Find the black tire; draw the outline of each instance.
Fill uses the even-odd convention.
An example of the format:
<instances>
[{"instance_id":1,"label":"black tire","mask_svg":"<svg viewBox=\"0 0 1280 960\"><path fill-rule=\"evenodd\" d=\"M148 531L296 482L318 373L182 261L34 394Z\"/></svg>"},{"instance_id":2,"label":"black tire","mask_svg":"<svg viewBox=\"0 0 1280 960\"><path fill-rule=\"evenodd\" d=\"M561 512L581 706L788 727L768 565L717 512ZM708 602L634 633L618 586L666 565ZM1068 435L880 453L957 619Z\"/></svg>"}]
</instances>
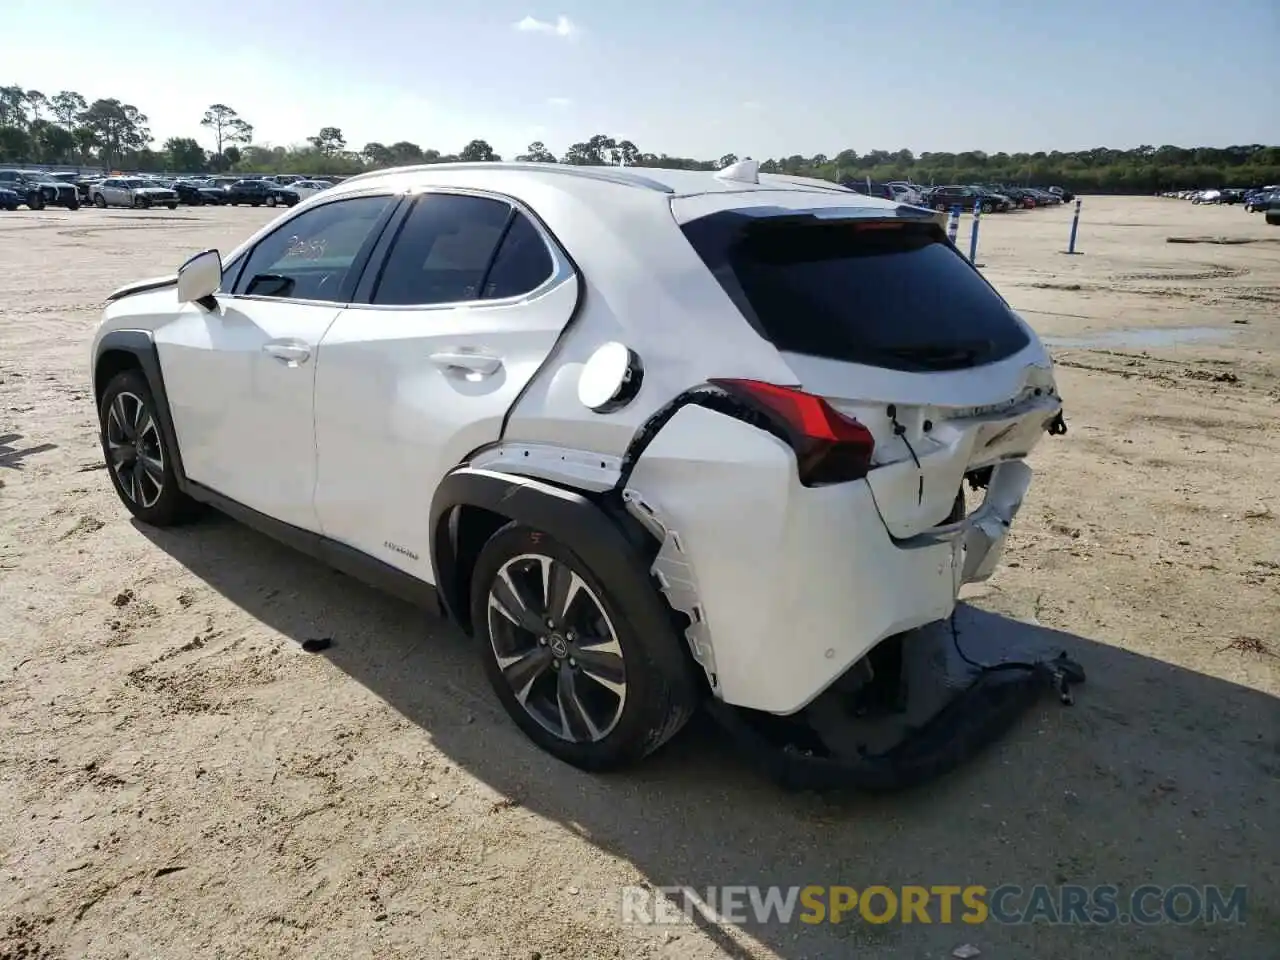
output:
<instances>
[{"instance_id":1,"label":"black tire","mask_svg":"<svg viewBox=\"0 0 1280 960\"><path fill-rule=\"evenodd\" d=\"M43 196L39 191L33 191L27 198L27 205L30 210L37 211L44 209L45 203Z\"/></svg>"},{"instance_id":2,"label":"black tire","mask_svg":"<svg viewBox=\"0 0 1280 960\"><path fill-rule=\"evenodd\" d=\"M277 204L277 200L275 196L269 196L266 202L268 207L275 207Z\"/></svg>"},{"instance_id":3,"label":"black tire","mask_svg":"<svg viewBox=\"0 0 1280 960\"><path fill-rule=\"evenodd\" d=\"M81 205L78 198L69 202L67 206L69 210L75 211L79 210Z\"/></svg>"},{"instance_id":4,"label":"black tire","mask_svg":"<svg viewBox=\"0 0 1280 960\"><path fill-rule=\"evenodd\" d=\"M175 210L177 206L177 202L169 202L164 205L170 210Z\"/></svg>"},{"instance_id":5,"label":"black tire","mask_svg":"<svg viewBox=\"0 0 1280 960\"><path fill-rule=\"evenodd\" d=\"M698 705L698 691L687 654L674 626L658 632L637 630L623 601L566 545L541 532L512 522L501 528L482 548L472 575L471 618L489 681L507 713L526 735L547 752L580 769L598 771L617 769L636 763L662 746L686 724ZM495 611L491 622L490 595L506 565L512 564L512 582L519 578L519 557L542 557L577 576L587 591L579 590L560 621L541 639L529 630L517 627ZM577 718L595 713L597 722L609 716L611 724L575 722L584 738L568 739L545 726L551 694L563 681L576 688ZM515 651L517 646L543 663L524 690L534 706L526 709L500 665L495 647ZM594 636L603 636L610 628L622 656L603 651L603 646L576 643L572 629L575 623L586 623ZM598 675L572 657L592 657L600 674L622 679L623 696L591 678ZM525 585L525 590L537 589L538 597L530 597L530 609L544 603L541 588ZM540 703L547 707L541 721L534 716ZM558 636L563 659L554 660ZM531 620L540 628L546 622L534 614ZM592 609L602 610L603 618L590 618ZM499 627L496 642L492 623Z\"/></svg>"},{"instance_id":6,"label":"black tire","mask_svg":"<svg viewBox=\"0 0 1280 960\"><path fill-rule=\"evenodd\" d=\"M105 209L107 206L104 195L100 193L93 195L93 205L99 209Z\"/></svg>"},{"instance_id":7,"label":"black tire","mask_svg":"<svg viewBox=\"0 0 1280 960\"><path fill-rule=\"evenodd\" d=\"M981 209L982 213L988 214L992 212L994 208L992 203L988 201L984 201L981 205Z\"/></svg>"},{"instance_id":8,"label":"black tire","mask_svg":"<svg viewBox=\"0 0 1280 960\"><path fill-rule=\"evenodd\" d=\"M168 527L185 521L199 514L199 505L179 489L173 467L173 452L167 448L155 400L145 376L140 370L132 369L116 374L105 388L99 410L100 442L109 477L120 499L135 517L151 526Z\"/></svg>"}]
</instances>

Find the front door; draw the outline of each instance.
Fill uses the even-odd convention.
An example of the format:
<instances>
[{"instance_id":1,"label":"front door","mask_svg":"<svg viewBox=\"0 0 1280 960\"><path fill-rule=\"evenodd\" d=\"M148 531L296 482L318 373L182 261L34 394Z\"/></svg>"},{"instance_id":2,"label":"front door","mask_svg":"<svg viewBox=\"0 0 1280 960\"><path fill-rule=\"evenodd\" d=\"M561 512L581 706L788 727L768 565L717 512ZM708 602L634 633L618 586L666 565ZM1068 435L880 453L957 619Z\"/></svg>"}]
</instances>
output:
<instances>
[{"instance_id":1,"label":"front door","mask_svg":"<svg viewBox=\"0 0 1280 960\"><path fill-rule=\"evenodd\" d=\"M344 309L322 340L316 376L317 510L323 534L431 583L429 512L431 496L445 474L478 448L500 439L504 416L555 345L576 304L578 280L567 260L529 217L501 198L429 192L417 199L386 258L379 280L362 300Z\"/></svg>"},{"instance_id":2,"label":"front door","mask_svg":"<svg viewBox=\"0 0 1280 960\"><path fill-rule=\"evenodd\" d=\"M319 343L349 297L356 275L396 199L388 195L345 198L293 217L259 242L227 280L230 290L218 293L213 311L193 303L185 306L175 321L157 330L156 339L184 467L189 478L245 506L292 525L313 531L318 528L313 503L315 481L314 385Z\"/></svg>"}]
</instances>

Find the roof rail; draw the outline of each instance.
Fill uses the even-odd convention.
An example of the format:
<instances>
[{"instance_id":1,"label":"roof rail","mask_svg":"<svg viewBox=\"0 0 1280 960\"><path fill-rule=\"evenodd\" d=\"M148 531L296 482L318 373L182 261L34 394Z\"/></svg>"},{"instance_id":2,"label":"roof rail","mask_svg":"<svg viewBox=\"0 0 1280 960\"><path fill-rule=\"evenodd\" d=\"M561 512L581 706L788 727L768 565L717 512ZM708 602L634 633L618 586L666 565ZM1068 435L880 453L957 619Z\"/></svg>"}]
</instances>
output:
<instances>
[{"instance_id":1,"label":"roof rail","mask_svg":"<svg viewBox=\"0 0 1280 960\"><path fill-rule=\"evenodd\" d=\"M636 172L637 168L623 168L566 164L510 161L478 161L474 162L429 163L379 169L351 176L342 181L343 185L382 176L433 170L504 170L565 175L651 190L671 194L675 192L671 187L657 180Z\"/></svg>"}]
</instances>

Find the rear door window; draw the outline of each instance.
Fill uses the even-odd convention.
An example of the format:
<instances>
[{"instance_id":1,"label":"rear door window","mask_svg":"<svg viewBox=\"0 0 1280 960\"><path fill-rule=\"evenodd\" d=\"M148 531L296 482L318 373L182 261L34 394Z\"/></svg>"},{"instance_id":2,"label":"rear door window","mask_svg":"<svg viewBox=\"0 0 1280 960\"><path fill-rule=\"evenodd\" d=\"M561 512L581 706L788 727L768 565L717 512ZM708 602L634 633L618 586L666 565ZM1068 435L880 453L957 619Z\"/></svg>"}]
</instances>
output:
<instances>
[{"instance_id":1,"label":"rear door window","mask_svg":"<svg viewBox=\"0 0 1280 960\"><path fill-rule=\"evenodd\" d=\"M931 222L820 220L806 216L753 217L727 210L683 224L686 237L752 325L781 351L906 371L960 369L1003 360L1027 346L1030 339L1004 301Z\"/></svg>"},{"instance_id":2,"label":"rear door window","mask_svg":"<svg viewBox=\"0 0 1280 960\"><path fill-rule=\"evenodd\" d=\"M372 303L383 305L431 305L472 301L480 298L485 279L513 211L511 205L501 200L469 195L428 194L419 198L396 237L372 297Z\"/></svg>"}]
</instances>

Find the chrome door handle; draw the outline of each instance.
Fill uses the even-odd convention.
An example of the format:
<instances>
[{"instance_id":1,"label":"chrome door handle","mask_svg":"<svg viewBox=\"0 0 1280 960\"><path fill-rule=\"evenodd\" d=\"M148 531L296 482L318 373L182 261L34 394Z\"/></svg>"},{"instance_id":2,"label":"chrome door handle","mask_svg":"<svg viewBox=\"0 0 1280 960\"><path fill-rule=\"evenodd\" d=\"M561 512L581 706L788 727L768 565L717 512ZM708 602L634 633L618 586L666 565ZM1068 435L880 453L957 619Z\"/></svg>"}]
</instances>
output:
<instances>
[{"instance_id":1,"label":"chrome door handle","mask_svg":"<svg viewBox=\"0 0 1280 960\"><path fill-rule=\"evenodd\" d=\"M295 366L305 362L311 355L311 348L305 344L293 343L271 342L263 345L262 350L270 356L290 366Z\"/></svg>"},{"instance_id":2,"label":"chrome door handle","mask_svg":"<svg viewBox=\"0 0 1280 960\"><path fill-rule=\"evenodd\" d=\"M463 352L444 351L431 354L429 359L437 365L445 369L455 369L487 376L496 373L502 366L501 358L487 354Z\"/></svg>"}]
</instances>

